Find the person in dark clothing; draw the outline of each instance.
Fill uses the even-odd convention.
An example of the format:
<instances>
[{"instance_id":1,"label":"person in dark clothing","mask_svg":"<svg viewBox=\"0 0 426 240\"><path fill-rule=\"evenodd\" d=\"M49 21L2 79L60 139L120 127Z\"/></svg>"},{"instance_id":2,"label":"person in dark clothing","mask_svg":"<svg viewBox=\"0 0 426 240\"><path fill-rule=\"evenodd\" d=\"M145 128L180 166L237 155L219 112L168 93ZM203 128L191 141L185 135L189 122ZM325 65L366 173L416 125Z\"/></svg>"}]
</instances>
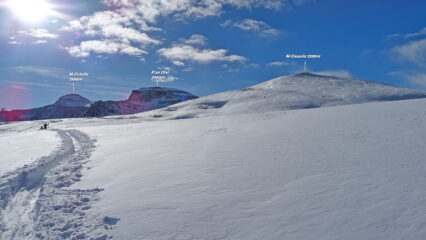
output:
<instances>
[{"instance_id":1,"label":"person in dark clothing","mask_svg":"<svg viewBox=\"0 0 426 240\"><path fill-rule=\"evenodd\" d=\"M43 125L43 129L46 130L48 125L48 123L44 123Z\"/></svg>"}]
</instances>

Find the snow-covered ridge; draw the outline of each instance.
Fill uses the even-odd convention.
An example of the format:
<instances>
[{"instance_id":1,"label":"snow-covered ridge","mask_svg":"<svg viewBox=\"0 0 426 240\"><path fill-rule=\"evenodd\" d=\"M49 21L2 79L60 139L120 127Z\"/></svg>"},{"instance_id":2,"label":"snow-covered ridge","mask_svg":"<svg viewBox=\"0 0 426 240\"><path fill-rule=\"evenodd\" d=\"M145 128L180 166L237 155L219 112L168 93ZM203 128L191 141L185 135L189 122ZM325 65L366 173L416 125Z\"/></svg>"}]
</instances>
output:
<instances>
[{"instance_id":1,"label":"snow-covered ridge","mask_svg":"<svg viewBox=\"0 0 426 240\"><path fill-rule=\"evenodd\" d=\"M135 90L134 89L128 99L130 101L138 101L142 102L157 101L163 102L172 101L183 101L196 98L198 97L194 96L194 95L179 89L159 87L151 87L147 88L142 88Z\"/></svg>"},{"instance_id":2,"label":"snow-covered ridge","mask_svg":"<svg viewBox=\"0 0 426 240\"><path fill-rule=\"evenodd\" d=\"M350 78L342 78L315 74L306 72L293 75L280 77L249 87L243 89L215 94L190 101L177 104L150 114L155 117L174 118L187 118L196 117L204 115L234 113L250 113L274 111L310 108L370 102L381 101L400 100L420 98L426 98L426 92L418 90L400 88L385 84L369 81Z\"/></svg>"},{"instance_id":3,"label":"snow-covered ridge","mask_svg":"<svg viewBox=\"0 0 426 240\"><path fill-rule=\"evenodd\" d=\"M77 94L69 94L61 97L53 104L38 108L23 110L0 111L0 122L3 121L7 122L14 121L34 120L62 118L99 117L113 115L132 114L155 109L161 108L184 101L197 98L195 95L178 89L158 87L152 87L148 88L142 88L132 91L128 99L121 101L99 101L93 102Z\"/></svg>"},{"instance_id":4,"label":"snow-covered ridge","mask_svg":"<svg viewBox=\"0 0 426 240\"><path fill-rule=\"evenodd\" d=\"M77 94L69 94L59 98L59 99L53 104L57 106L74 107L88 107L92 102L86 98L83 97Z\"/></svg>"},{"instance_id":5,"label":"snow-covered ridge","mask_svg":"<svg viewBox=\"0 0 426 240\"><path fill-rule=\"evenodd\" d=\"M115 115L132 114L166 107L173 104L197 98L195 95L178 89L158 87L150 87L148 88L142 88L132 91L132 92L127 100L119 101L98 101L92 104L84 116L95 117Z\"/></svg>"}]
</instances>

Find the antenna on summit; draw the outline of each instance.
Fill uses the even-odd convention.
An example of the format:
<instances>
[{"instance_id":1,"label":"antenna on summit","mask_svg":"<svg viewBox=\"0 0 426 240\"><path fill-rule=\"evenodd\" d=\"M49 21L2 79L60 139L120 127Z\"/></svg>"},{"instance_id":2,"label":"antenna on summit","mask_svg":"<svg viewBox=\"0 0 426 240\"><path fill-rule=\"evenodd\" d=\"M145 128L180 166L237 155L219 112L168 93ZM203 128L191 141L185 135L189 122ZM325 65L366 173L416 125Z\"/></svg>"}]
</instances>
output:
<instances>
[{"instance_id":1,"label":"antenna on summit","mask_svg":"<svg viewBox=\"0 0 426 240\"><path fill-rule=\"evenodd\" d=\"M75 86L76 82L79 82L84 80L84 78L89 76L89 73L85 72L70 72L69 75L69 82L72 82L72 92L74 95L75 91Z\"/></svg>"},{"instance_id":2,"label":"antenna on summit","mask_svg":"<svg viewBox=\"0 0 426 240\"><path fill-rule=\"evenodd\" d=\"M304 65L304 72L307 72L307 62L305 60Z\"/></svg>"}]
</instances>

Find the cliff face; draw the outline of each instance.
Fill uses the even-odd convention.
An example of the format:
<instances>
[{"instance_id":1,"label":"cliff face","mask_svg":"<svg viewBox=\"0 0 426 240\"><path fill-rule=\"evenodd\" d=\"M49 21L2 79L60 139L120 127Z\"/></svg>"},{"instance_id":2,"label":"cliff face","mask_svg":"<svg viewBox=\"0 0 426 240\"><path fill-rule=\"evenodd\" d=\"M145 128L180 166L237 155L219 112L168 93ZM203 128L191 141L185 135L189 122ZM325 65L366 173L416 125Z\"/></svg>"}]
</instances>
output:
<instances>
[{"instance_id":1,"label":"cliff face","mask_svg":"<svg viewBox=\"0 0 426 240\"><path fill-rule=\"evenodd\" d=\"M86 117L96 117L114 115L132 114L165 107L176 103L197 98L196 96L184 91L178 89L154 87L149 88L144 88L133 90L128 99L121 101L98 101L92 104L86 113Z\"/></svg>"}]
</instances>

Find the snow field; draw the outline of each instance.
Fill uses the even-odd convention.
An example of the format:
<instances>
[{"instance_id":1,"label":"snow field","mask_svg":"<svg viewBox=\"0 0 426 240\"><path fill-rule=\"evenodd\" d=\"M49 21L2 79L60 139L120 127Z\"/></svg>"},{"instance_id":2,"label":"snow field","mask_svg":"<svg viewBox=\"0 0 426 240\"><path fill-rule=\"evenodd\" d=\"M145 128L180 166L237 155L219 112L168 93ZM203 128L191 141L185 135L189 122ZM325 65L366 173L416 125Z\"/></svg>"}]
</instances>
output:
<instances>
[{"instance_id":1,"label":"snow field","mask_svg":"<svg viewBox=\"0 0 426 240\"><path fill-rule=\"evenodd\" d=\"M424 187L426 180L426 128L426 100L409 100L404 101L362 104L315 109L209 117L194 119L132 123L117 125L100 125L92 124L79 129L98 139L98 145L88 165L90 169L84 170L81 182L72 187L78 188L82 186L104 188L100 201L95 203L94 211L122 219L111 233L118 239L319 239L423 239L426 235L426 191Z\"/></svg>"},{"instance_id":2,"label":"snow field","mask_svg":"<svg viewBox=\"0 0 426 240\"><path fill-rule=\"evenodd\" d=\"M34 161L43 156L49 155L60 143L60 139L55 132L47 131L40 131L35 128L30 131L22 132L0 132L0 174L3 174L7 172L21 167Z\"/></svg>"}]
</instances>

